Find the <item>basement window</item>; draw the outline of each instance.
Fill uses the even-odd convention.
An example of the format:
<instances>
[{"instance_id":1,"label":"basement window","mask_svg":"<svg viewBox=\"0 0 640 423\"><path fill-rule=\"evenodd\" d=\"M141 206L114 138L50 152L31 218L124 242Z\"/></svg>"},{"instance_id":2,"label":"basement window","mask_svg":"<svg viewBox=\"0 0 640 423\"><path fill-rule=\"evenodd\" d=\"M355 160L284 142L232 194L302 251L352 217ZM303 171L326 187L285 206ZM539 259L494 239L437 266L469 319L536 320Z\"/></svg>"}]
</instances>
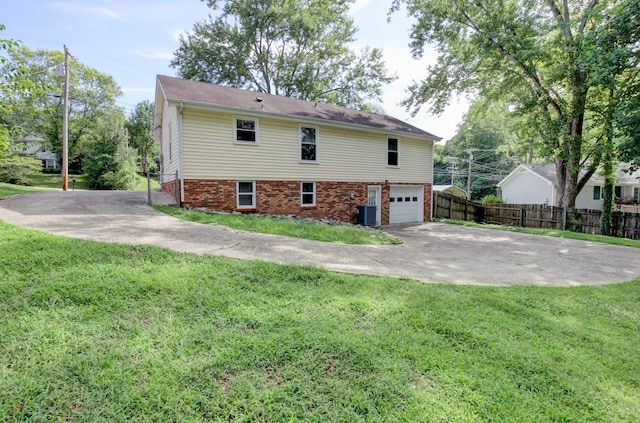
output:
<instances>
[{"instance_id":1,"label":"basement window","mask_svg":"<svg viewBox=\"0 0 640 423\"><path fill-rule=\"evenodd\" d=\"M301 182L301 202L302 206L315 206L316 202L316 193L315 191L316 187L314 182Z\"/></svg>"},{"instance_id":2,"label":"basement window","mask_svg":"<svg viewBox=\"0 0 640 423\"><path fill-rule=\"evenodd\" d=\"M255 181L237 181L237 208L255 208L256 204L256 196Z\"/></svg>"}]
</instances>

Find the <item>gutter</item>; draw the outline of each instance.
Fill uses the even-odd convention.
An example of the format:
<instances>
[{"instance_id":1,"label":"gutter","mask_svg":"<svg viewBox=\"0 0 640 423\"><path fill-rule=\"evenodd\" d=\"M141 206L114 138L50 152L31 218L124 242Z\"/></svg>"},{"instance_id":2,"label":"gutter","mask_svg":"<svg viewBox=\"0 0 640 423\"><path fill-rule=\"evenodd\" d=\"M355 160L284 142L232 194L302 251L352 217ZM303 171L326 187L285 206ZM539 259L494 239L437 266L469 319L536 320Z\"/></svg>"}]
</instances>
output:
<instances>
[{"instance_id":1,"label":"gutter","mask_svg":"<svg viewBox=\"0 0 640 423\"><path fill-rule=\"evenodd\" d=\"M183 162L183 112L184 104L180 103L178 107L178 166L180 186L180 203L183 203L185 198L184 191L184 185Z\"/></svg>"},{"instance_id":2,"label":"gutter","mask_svg":"<svg viewBox=\"0 0 640 423\"><path fill-rule=\"evenodd\" d=\"M167 99L170 105L181 107L187 106L202 110L213 111L222 111L236 114L274 117L281 120L297 122L311 122L339 128L367 130L367 131L387 135L395 135L401 137L411 137L429 140L435 143L443 139L431 134L416 134L414 133L370 126L312 117L284 114L273 112L268 112L261 109L252 109L213 105L207 103L193 102L176 99Z\"/></svg>"}]
</instances>

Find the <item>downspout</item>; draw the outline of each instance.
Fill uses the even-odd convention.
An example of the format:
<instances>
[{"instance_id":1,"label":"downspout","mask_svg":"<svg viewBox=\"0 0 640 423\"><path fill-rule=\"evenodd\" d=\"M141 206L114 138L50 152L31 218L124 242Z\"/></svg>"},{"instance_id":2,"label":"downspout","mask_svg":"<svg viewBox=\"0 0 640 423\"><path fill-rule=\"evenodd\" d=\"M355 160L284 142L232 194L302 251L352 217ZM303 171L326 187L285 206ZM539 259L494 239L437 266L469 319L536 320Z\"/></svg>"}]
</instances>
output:
<instances>
[{"instance_id":1,"label":"downspout","mask_svg":"<svg viewBox=\"0 0 640 423\"><path fill-rule=\"evenodd\" d=\"M184 193L184 185L183 162L183 113L184 103L181 102L178 111L178 166L180 182L180 203L183 203L185 198Z\"/></svg>"},{"instance_id":2,"label":"downspout","mask_svg":"<svg viewBox=\"0 0 640 423\"><path fill-rule=\"evenodd\" d=\"M434 219L434 214L435 210L434 205L434 194L433 190L434 182L434 142L432 139L431 160L431 176L430 199L430 217L429 221L433 221Z\"/></svg>"}]
</instances>

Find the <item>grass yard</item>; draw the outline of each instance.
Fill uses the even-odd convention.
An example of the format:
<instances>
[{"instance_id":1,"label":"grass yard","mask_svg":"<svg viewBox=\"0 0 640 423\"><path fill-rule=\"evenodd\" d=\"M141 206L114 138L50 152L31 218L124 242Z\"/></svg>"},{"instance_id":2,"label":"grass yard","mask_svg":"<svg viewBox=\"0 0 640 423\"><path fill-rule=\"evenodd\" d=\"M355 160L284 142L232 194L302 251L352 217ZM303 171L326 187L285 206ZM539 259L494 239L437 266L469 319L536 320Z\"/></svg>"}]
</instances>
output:
<instances>
[{"instance_id":1,"label":"grass yard","mask_svg":"<svg viewBox=\"0 0 640 423\"><path fill-rule=\"evenodd\" d=\"M154 205L154 209L184 220L207 224L213 223L241 230L276 235L281 235L318 241L332 242L355 245L360 244L384 245L397 244L402 242L399 238L380 230L360 226L338 225L332 225L316 221L297 220L293 221L287 218L271 217L248 214L233 214L211 213L172 206Z\"/></svg>"},{"instance_id":2,"label":"grass yard","mask_svg":"<svg viewBox=\"0 0 640 423\"><path fill-rule=\"evenodd\" d=\"M159 248L106 244L69 239L0 223L0 420L34 422L57 421L86 422L139 421L330 422L640 422L640 281L601 287L559 288L512 287L497 288L423 284L408 280L338 274L318 269L182 254Z\"/></svg>"},{"instance_id":3,"label":"grass yard","mask_svg":"<svg viewBox=\"0 0 640 423\"><path fill-rule=\"evenodd\" d=\"M38 173L28 176L34 182L34 186L41 187L62 189L62 178L61 174L55 174ZM72 179L76 179L75 189L88 189L88 183L86 175L69 175L68 182L68 189L72 191L73 183Z\"/></svg>"},{"instance_id":4,"label":"grass yard","mask_svg":"<svg viewBox=\"0 0 640 423\"><path fill-rule=\"evenodd\" d=\"M527 228L506 226L491 224L481 224L473 222L445 219L440 220L446 223L479 228L485 228L538 235L550 236L594 242L599 242L617 245L640 248L640 240L636 240L596 234L589 234L564 230L549 229Z\"/></svg>"},{"instance_id":5,"label":"grass yard","mask_svg":"<svg viewBox=\"0 0 640 423\"><path fill-rule=\"evenodd\" d=\"M138 179L137 186L136 185L135 191L147 191L148 187L148 184L146 176L138 175ZM152 191L160 188L160 185L157 179L154 179L152 177L150 183Z\"/></svg>"},{"instance_id":6,"label":"grass yard","mask_svg":"<svg viewBox=\"0 0 640 423\"><path fill-rule=\"evenodd\" d=\"M17 185L4 183L0 182L0 199L9 197L15 195L32 193L42 191L36 188Z\"/></svg>"}]
</instances>

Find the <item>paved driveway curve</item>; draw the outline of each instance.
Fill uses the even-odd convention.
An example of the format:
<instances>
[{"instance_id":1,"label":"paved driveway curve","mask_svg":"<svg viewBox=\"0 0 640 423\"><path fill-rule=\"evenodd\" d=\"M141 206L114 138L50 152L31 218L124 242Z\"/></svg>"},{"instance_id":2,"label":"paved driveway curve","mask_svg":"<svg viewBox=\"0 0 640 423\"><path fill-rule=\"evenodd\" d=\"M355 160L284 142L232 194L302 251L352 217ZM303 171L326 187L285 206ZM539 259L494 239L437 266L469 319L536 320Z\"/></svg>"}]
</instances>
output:
<instances>
[{"instance_id":1,"label":"paved driveway curve","mask_svg":"<svg viewBox=\"0 0 640 423\"><path fill-rule=\"evenodd\" d=\"M56 191L12 197L0 201L0 218L12 224L75 238L132 244L152 244L183 252L214 255L240 259L257 259L281 263L319 266L333 271L410 278L428 282L503 286L510 285L565 286L609 284L626 281L640 277L640 249L588 242L434 223L394 226L385 229L405 239L403 244L391 246L352 246L303 240L285 237L250 233L217 226L182 221L155 211L146 205L146 192L77 191L73 192ZM160 192L153 192L153 202L169 204L172 198Z\"/></svg>"}]
</instances>

